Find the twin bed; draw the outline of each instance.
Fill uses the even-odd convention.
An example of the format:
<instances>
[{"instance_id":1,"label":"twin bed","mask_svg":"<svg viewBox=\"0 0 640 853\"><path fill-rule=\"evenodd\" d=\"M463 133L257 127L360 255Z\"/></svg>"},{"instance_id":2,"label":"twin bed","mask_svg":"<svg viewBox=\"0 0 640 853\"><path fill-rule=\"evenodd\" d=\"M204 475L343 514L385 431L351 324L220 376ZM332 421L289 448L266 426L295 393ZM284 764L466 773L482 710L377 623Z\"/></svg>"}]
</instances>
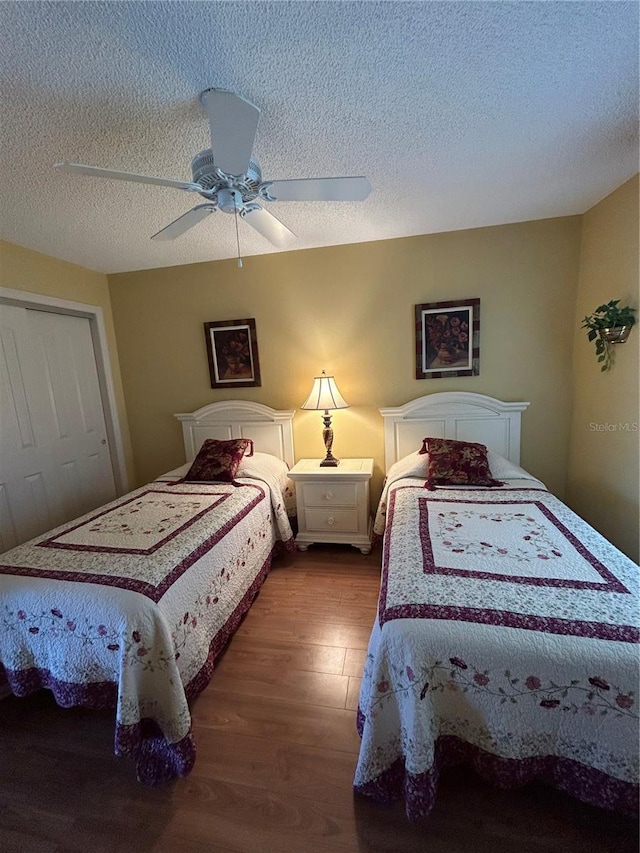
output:
<instances>
[{"instance_id":1,"label":"twin bed","mask_svg":"<svg viewBox=\"0 0 640 853\"><path fill-rule=\"evenodd\" d=\"M188 702L208 684L215 660L246 613L266 576L277 547L293 548L293 536L288 518L295 493L286 472L293 461L292 412L278 412L255 403L225 402L208 406L190 415L181 415L188 464L90 513L0 555L0 681L19 697L44 687L52 691L59 705L116 709L115 753L134 759L140 781L153 784L190 773L196 756ZM244 438L253 440L254 455L242 459L233 483L181 481L205 439L227 440Z\"/></svg>"},{"instance_id":2,"label":"twin bed","mask_svg":"<svg viewBox=\"0 0 640 853\"><path fill-rule=\"evenodd\" d=\"M382 539L382 574L379 606L365 665L358 714L362 742L354 782L356 792L385 802L403 798L410 818L426 817L433 807L440 770L449 763L466 761L494 783L507 786L540 778L586 802L631 814L638 808L638 568L546 490L543 484L519 467L521 403L506 403L474 393L443 393L424 397L397 409L383 409L387 479L373 529ZM293 512L293 488L285 472L293 463L292 412L278 412L255 403L224 402L181 416L187 461L191 462L205 439L253 439L255 454L243 460L234 484L182 482L189 464L110 504L0 556L0 678L18 697L48 687L62 706L116 707L115 752L135 759L140 780L151 783L189 774L195 755L188 701L208 684L216 658L250 606L268 572L277 547L294 547L288 516ZM430 453L418 453L426 436L485 444L492 475L505 485L426 487Z\"/></svg>"},{"instance_id":3,"label":"twin bed","mask_svg":"<svg viewBox=\"0 0 640 853\"><path fill-rule=\"evenodd\" d=\"M362 740L354 785L357 792L386 802L403 798L410 818L426 817L433 808L440 770L448 764L465 762L498 786L514 786L539 778L587 803L630 814L638 813L638 567L545 489L543 484L519 467L520 413L529 404L505 403L478 394L444 393L422 398L397 409L384 409L387 478L373 530L383 538L381 588L378 612L367 653L357 721ZM429 486L429 453L419 453L426 436L485 444L492 476L504 484L500 486Z\"/></svg>"}]
</instances>

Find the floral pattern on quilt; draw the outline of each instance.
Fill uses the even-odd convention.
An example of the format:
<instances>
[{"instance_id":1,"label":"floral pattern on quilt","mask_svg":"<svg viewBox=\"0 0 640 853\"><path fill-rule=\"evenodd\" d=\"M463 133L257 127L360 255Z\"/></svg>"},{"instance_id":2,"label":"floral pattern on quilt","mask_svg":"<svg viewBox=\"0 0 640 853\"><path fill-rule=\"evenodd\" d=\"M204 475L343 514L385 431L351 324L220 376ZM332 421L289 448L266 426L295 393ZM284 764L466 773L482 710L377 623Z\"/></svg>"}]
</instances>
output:
<instances>
[{"instance_id":1,"label":"floral pattern on quilt","mask_svg":"<svg viewBox=\"0 0 640 853\"><path fill-rule=\"evenodd\" d=\"M493 542L485 540L493 537L488 536L484 539L476 537L469 537L465 529L465 523L473 519L474 515L471 511L460 509L439 512L437 516L438 535L443 546L453 554L480 555L503 561L512 560L527 562L533 558L547 560L561 558L563 555L545 529L539 529L535 519L523 511L499 512L480 514L480 518L487 520L496 525L508 524L517 525L519 532L514 536L515 547L501 547L504 543L497 537Z\"/></svg>"},{"instance_id":2,"label":"floral pattern on quilt","mask_svg":"<svg viewBox=\"0 0 640 853\"><path fill-rule=\"evenodd\" d=\"M184 523L202 508L199 502L193 499L188 499L184 506L180 506L174 497L166 498L147 499L146 506L142 499L135 501L131 507L119 508L109 515L97 519L88 525L88 533L105 533L124 538L139 535L156 538L167 531ZM158 517L152 520L141 529L134 528L129 522L130 516L145 510L155 510Z\"/></svg>"},{"instance_id":3,"label":"floral pattern on quilt","mask_svg":"<svg viewBox=\"0 0 640 853\"><path fill-rule=\"evenodd\" d=\"M536 704L545 709L574 714L583 713L591 716L612 714L630 717L635 720L639 718L634 690L627 690L609 683L599 676L591 676L584 680L576 678L567 683L557 684L552 680L529 674L525 677L516 675L509 670L494 672L490 669L479 669L458 657L453 657L446 661L437 660L431 665L423 665L416 673L410 665L394 671L393 690L389 680L382 680L376 684L376 694L370 704L370 713L374 719L384 704L400 693L414 693L419 701L423 701L429 692L460 691L464 693L484 693L497 699L501 705L508 702L514 703Z\"/></svg>"},{"instance_id":4,"label":"floral pattern on quilt","mask_svg":"<svg viewBox=\"0 0 640 853\"><path fill-rule=\"evenodd\" d=\"M601 639L638 639L636 598L638 586L638 572L625 567L626 559L559 500L547 492L511 489L505 491L441 490L432 494L403 480L391 491L383 557L384 567L394 569L384 572L380 609L380 619L433 615L436 608L440 617L525 627L535 630L593 634ZM461 525L464 547L451 548L451 532L442 523L442 514L449 518L464 517ZM538 538L550 545L551 560L536 549ZM611 571L610 558L622 566L622 572ZM518 559L508 560L498 549L518 555ZM537 535L526 541L533 530Z\"/></svg>"},{"instance_id":5,"label":"floral pattern on quilt","mask_svg":"<svg viewBox=\"0 0 640 853\"><path fill-rule=\"evenodd\" d=\"M400 478L386 485L378 520L384 519L383 570L378 619L372 630L358 705L362 743L353 786L361 793L387 800L404 796L409 814L425 816L432 809L437 783L439 757L450 751L475 758L498 783L526 781L539 775L581 800L629 813L637 811L639 770L638 725L638 567L535 481L508 480L504 489L424 489L424 479Z\"/></svg>"}]
</instances>

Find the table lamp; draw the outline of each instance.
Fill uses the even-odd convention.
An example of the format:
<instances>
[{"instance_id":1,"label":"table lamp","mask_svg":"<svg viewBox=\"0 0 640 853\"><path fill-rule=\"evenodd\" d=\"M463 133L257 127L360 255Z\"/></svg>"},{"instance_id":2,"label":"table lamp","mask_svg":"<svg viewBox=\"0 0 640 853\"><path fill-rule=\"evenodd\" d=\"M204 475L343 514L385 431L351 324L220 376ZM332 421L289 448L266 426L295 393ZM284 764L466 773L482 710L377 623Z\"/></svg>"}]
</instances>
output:
<instances>
[{"instance_id":1,"label":"table lamp","mask_svg":"<svg viewBox=\"0 0 640 853\"><path fill-rule=\"evenodd\" d=\"M307 399L301 408L308 410L324 410L323 421L324 425L323 438L326 450L326 456L320 463L320 467L335 467L339 466L339 460L332 455L332 448L334 435L331 425L331 419L330 410L347 408L349 404L343 399L338 389L333 376L326 376L324 369L321 375L314 377L313 387Z\"/></svg>"}]
</instances>

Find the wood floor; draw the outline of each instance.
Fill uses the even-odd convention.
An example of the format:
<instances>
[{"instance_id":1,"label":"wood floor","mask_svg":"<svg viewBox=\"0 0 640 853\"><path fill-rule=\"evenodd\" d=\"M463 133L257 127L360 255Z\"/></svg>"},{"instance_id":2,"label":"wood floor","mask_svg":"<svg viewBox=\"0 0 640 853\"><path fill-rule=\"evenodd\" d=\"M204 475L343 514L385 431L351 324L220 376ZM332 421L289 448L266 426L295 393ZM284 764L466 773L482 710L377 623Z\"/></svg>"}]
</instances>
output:
<instances>
[{"instance_id":1,"label":"wood floor","mask_svg":"<svg viewBox=\"0 0 640 853\"><path fill-rule=\"evenodd\" d=\"M113 725L110 714L56 707L47 693L0 702L0 851L69 851L123 853L211 851L215 853L378 853L386 851L454 853L638 853L638 835L634 822L582 805L540 785L509 792L496 790L461 768L449 772L443 778L435 811L426 825L407 824L401 805L387 810L353 797L351 786L359 743L355 728L359 676L374 615L379 579L379 550L366 557L349 547L314 546L307 552L280 558L224 655L206 691L192 704L198 755L194 771L188 778L155 790L137 784L132 764L112 755Z\"/></svg>"}]
</instances>

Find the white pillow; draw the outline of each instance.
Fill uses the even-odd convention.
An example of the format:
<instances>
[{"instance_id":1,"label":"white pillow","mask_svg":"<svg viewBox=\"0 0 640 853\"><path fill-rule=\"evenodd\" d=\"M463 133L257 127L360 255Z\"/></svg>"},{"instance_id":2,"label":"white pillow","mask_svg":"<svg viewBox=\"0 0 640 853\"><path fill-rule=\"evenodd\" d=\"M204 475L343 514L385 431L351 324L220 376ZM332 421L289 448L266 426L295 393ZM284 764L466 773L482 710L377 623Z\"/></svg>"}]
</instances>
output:
<instances>
[{"instance_id":1,"label":"white pillow","mask_svg":"<svg viewBox=\"0 0 640 853\"><path fill-rule=\"evenodd\" d=\"M259 479L278 488L282 496L286 512L289 517L296 516L295 484L289 477L289 467L286 462L270 454L255 452L251 457L244 456L236 473L236 478L248 478Z\"/></svg>"},{"instance_id":2,"label":"white pillow","mask_svg":"<svg viewBox=\"0 0 640 853\"><path fill-rule=\"evenodd\" d=\"M414 477L427 479L428 473L428 454L422 454L417 451L399 460L391 466L387 474L386 482L390 483L396 480L406 477Z\"/></svg>"},{"instance_id":3,"label":"white pillow","mask_svg":"<svg viewBox=\"0 0 640 853\"><path fill-rule=\"evenodd\" d=\"M280 477L287 474L289 469L287 463L272 454L258 452L254 452L252 456L244 456L241 461L236 474L236 478L241 477L255 477L259 478L264 474Z\"/></svg>"},{"instance_id":4,"label":"white pillow","mask_svg":"<svg viewBox=\"0 0 640 853\"><path fill-rule=\"evenodd\" d=\"M524 469L497 453L488 449L487 458L492 477L502 480L507 479L537 479Z\"/></svg>"},{"instance_id":5,"label":"white pillow","mask_svg":"<svg viewBox=\"0 0 640 853\"><path fill-rule=\"evenodd\" d=\"M156 478L158 480L165 480L182 479L186 475L190 468L192 463L186 463L174 469L161 475Z\"/></svg>"}]
</instances>

